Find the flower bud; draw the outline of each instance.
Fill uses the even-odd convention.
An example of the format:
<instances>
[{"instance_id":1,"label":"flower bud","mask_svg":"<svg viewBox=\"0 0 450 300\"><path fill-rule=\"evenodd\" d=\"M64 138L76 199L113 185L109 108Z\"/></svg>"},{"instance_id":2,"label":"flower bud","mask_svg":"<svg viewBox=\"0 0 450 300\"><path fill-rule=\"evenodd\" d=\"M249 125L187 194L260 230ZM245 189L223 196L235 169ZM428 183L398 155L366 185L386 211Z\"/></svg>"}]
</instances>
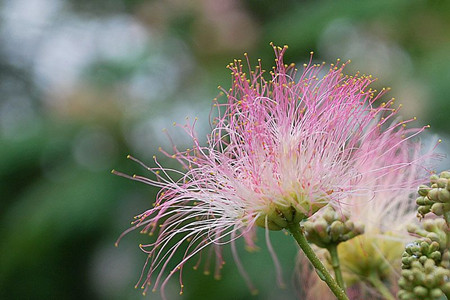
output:
<instances>
[{"instance_id":1,"label":"flower bud","mask_svg":"<svg viewBox=\"0 0 450 300\"><path fill-rule=\"evenodd\" d=\"M434 174L430 176L430 181L431 183L435 183L439 178L439 176L435 174Z\"/></svg>"},{"instance_id":2,"label":"flower bud","mask_svg":"<svg viewBox=\"0 0 450 300\"><path fill-rule=\"evenodd\" d=\"M443 296L444 296L444 294L439 288L435 288L430 291L430 297L433 298L439 299L440 298Z\"/></svg>"},{"instance_id":3,"label":"flower bud","mask_svg":"<svg viewBox=\"0 0 450 300\"><path fill-rule=\"evenodd\" d=\"M450 191L446 189L440 189L438 193L438 198L440 202L442 202L446 203L450 202Z\"/></svg>"},{"instance_id":4,"label":"flower bud","mask_svg":"<svg viewBox=\"0 0 450 300\"><path fill-rule=\"evenodd\" d=\"M311 234L314 230L314 223L310 221L305 221L302 225L304 230L307 234Z\"/></svg>"},{"instance_id":5,"label":"flower bud","mask_svg":"<svg viewBox=\"0 0 450 300\"><path fill-rule=\"evenodd\" d=\"M433 241L430 245L429 251L432 252L439 250L440 246L438 242L437 241Z\"/></svg>"},{"instance_id":6,"label":"flower bud","mask_svg":"<svg viewBox=\"0 0 450 300\"><path fill-rule=\"evenodd\" d=\"M440 177L443 178L450 179L450 171L444 171L440 173Z\"/></svg>"},{"instance_id":7,"label":"flower bud","mask_svg":"<svg viewBox=\"0 0 450 300\"><path fill-rule=\"evenodd\" d=\"M334 222L333 221L337 220L338 217L336 212L330 207L328 207L322 215L323 219L325 219L329 225L330 224Z\"/></svg>"},{"instance_id":8,"label":"flower bud","mask_svg":"<svg viewBox=\"0 0 450 300\"><path fill-rule=\"evenodd\" d=\"M344 224L340 221L335 221L331 224L330 229L330 233L332 240L337 241L340 235L342 235L344 232L344 228L345 230Z\"/></svg>"},{"instance_id":9,"label":"flower bud","mask_svg":"<svg viewBox=\"0 0 450 300\"><path fill-rule=\"evenodd\" d=\"M419 214L424 215L425 215L430 212L430 206L428 205L424 206L419 206L418 210Z\"/></svg>"},{"instance_id":10,"label":"flower bud","mask_svg":"<svg viewBox=\"0 0 450 300\"><path fill-rule=\"evenodd\" d=\"M436 183L439 188L445 188L447 183L447 179L445 178L439 178Z\"/></svg>"},{"instance_id":11,"label":"flower bud","mask_svg":"<svg viewBox=\"0 0 450 300\"><path fill-rule=\"evenodd\" d=\"M314 231L321 236L326 235L327 231L328 224L324 219L320 218L313 222L314 226Z\"/></svg>"},{"instance_id":12,"label":"flower bud","mask_svg":"<svg viewBox=\"0 0 450 300\"><path fill-rule=\"evenodd\" d=\"M431 207L431 212L432 212L437 215L440 216L442 216L444 213L444 207L443 203L434 203Z\"/></svg>"},{"instance_id":13,"label":"flower bud","mask_svg":"<svg viewBox=\"0 0 450 300\"><path fill-rule=\"evenodd\" d=\"M430 239L432 241L436 241L434 242L440 243L440 239L438 235L439 234L434 233L436 232L431 232L429 233L428 233L426 237Z\"/></svg>"},{"instance_id":14,"label":"flower bud","mask_svg":"<svg viewBox=\"0 0 450 300\"><path fill-rule=\"evenodd\" d=\"M344 224L347 231L352 231L355 227L354 223L352 222L354 221L348 220L344 223Z\"/></svg>"},{"instance_id":15,"label":"flower bud","mask_svg":"<svg viewBox=\"0 0 450 300\"><path fill-rule=\"evenodd\" d=\"M421 286L416 286L413 290L414 294L419 297L424 297L428 295L428 291L425 287Z\"/></svg>"},{"instance_id":16,"label":"flower bud","mask_svg":"<svg viewBox=\"0 0 450 300\"><path fill-rule=\"evenodd\" d=\"M430 187L429 187L425 185L420 185L418 190L418 194L421 196L425 196L427 195L429 190L430 190Z\"/></svg>"}]
</instances>

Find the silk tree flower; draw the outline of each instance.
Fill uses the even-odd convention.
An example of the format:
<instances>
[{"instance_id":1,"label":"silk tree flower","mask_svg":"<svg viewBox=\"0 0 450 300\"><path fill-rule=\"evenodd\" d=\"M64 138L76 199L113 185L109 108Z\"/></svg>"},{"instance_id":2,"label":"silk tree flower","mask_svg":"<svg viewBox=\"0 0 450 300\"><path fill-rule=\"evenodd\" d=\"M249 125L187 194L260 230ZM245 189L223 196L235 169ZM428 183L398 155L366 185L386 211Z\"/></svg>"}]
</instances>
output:
<instances>
[{"instance_id":1,"label":"silk tree flower","mask_svg":"<svg viewBox=\"0 0 450 300\"><path fill-rule=\"evenodd\" d=\"M405 244L415 239L408 232L408 227L417 223L417 215L415 199L417 187L424 182L427 177L426 167L428 159L433 156L431 151L426 155L420 155L420 144L409 144L403 143L392 157L387 158L391 164L388 168L393 168L391 172L373 182L371 177L363 176L359 184L376 192L369 198L359 195L351 195L346 199L342 201L341 209L355 223L363 224L365 229L363 234L339 244L338 249L341 269L347 286L350 299L365 299L378 298L380 294L385 299L395 299L387 294L395 295L398 287L396 283L400 275L401 269L401 259ZM306 294L306 299L335 299L326 286L316 275L312 274L310 267L306 264L301 267L303 274L299 274ZM371 160L364 165L371 169L381 168L387 162L380 160ZM416 163L406 171L393 167L411 160ZM330 262L329 253L320 249L321 256ZM401 187L394 190L393 186ZM398 142L402 137L397 137ZM395 138L390 141L395 143ZM327 268L332 269L331 264Z\"/></svg>"},{"instance_id":2,"label":"silk tree flower","mask_svg":"<svg viewBox=\"0 0 450 300\"><path fill-rule=\"evenodd\" d=\"M153 174L150 178L136 175L128 178L161 188L153 207L135 217L132 227L123 234L140 227L142 233L157 234L156 241L139 246L148 256L139 284L146 291L150 285L162 290L175 273L179 275L182 294L183 288L182 277L183 267L196 255L201 256L209 245L216 256L216 276L220 276L220 269L224 263L221 250L224 244L231 244L233 256L242 275L253 289L236 250L235 240L242 236L249 247L253 247L256 227L265 227L267 244L279 274L279 264L269 239L268 230L280 230L309 217L322 207L328 204L338 207L339 203L353 195L373 194L379 187L378 180L394 172L407 172L414 164L413 159L399 162L390 160L402 145L410 144L410 139L426 128L405 128L405 124L413 120L398 121L396 117L398 109L393 107L394 99L383 102L379 99L387 90L377 92L369 87L375 78L358 74L350 76L342 74L346 63L332 64L329 69L323 64L308 63L297 69L294 64L286 65L282 60L287 47L274 47L276 64L268 74L262 69L260 60L254 70L245 71L241 59L228 64L232 76L231 89L222 89L227 101L223 102L214 99L212 129L205 145L201 145L195 131L195 121L181 126L192 139L193 145L189 149L179 150L174 144L171 153L161 149L162 153L181 163L182 171L166 168L154 157L155 167L149 167L131 157ZM382 187L392 192L400 188L398 181ZM360 184L361 178L367 178L365 185ZM384 165L377 165L375 161L383 161ZM113 170L117 175L128 176Z\"/></svg>"}]
</instances>

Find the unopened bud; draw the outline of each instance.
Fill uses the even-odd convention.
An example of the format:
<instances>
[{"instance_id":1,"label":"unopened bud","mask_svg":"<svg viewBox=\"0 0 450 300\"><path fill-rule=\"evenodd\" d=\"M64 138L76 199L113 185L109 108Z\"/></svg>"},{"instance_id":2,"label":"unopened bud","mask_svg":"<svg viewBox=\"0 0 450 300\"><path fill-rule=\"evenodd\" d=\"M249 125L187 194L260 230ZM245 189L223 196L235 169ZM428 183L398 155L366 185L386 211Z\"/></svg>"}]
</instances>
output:
<instances>
[{"instance_id":1,"label":"unopened bud","mask_svg":"<svg viewBox=\"0 0 450 300\"><path fill-rule=\"evenodd\" d=\"M444 171L440 173L440 177L443 178L450 179L450 171Z\"/></svg>"},{"instance_id":2,"label":"unopened bud","mask_svg":"<svg viewBox=\"0 0 450 300\"><path fill-rule=\"evenodd\" d=\"M339 236L343 234L344 232L344 224L340 221L335 221L331 224L330 229L330 233L332 240L338 240Z\"/></svg>"},{"instance_id":3,"label":"unopened bud","mask_svg":"<svg viewBox=\"0 0 450 300\"><path fill-rule=\"evenodd\" d=\"M435 214L439 216L442 216L444 213L444 207L443 203L434 203L431 207L431 211Z\"/></svg>"},{"instance_id":4,"label":"unopened bud","mask_svg":"<svg viewBox=\"0 0 450 300\"><path fill-rule=\"evenodd\" d=\"M323 219L325 219L327 222L329 224L333 223L338 218L337 214L332 207L327 207L325 211L322 215Z\"/></svg>"},{"instance_id":5,"label":"unopened bud","mask_svg":"<svg viewBox=\"0 0 450 300\"><path fill-rule=\"evenodd\" d=\"M314 230L320 235L321 235L325 234L326 236L326 231L328 226L327 222L323 219L319 218L321 219L318 219L313 222L314 226Z\"/></svg>"},{"instance_id":6,"label":"unopened bud","mask_svg":"<svg viewBox=\"0 0 450 300\"><path fill-rule=\"evenodd\" d=\"M428 198L433 201L438 201L438 189L436 188L434 188L430 190L427 195Z\"/></svg>"},{"instance_id":7,"label":"unopened bud","mask_svg":"<svg viewBox=\"0 0 450 300\"><path fill-rule=\"evenodd\" d=\"M439 250L440 246L438 242L437 241L433 241L430 245L429 251L432 252Z\"/></svg>"},{"instance_id":8,"label":"unopened bud","mask_svg":"<svg viewBox=\"0 0 450 300\"><path fill-rule=\"evenodd\" d=\"M430 190L430 187L429 187L425 185L420 185L418 191L419 195L421 196L425 196L427 195L429 190Z\"/></svg>"},{"instance_id":9,"label":"unopened bud","mask_svg":"<svg viewBox=\"0 0 450 300\"><path fill-rule=\"evenodd\" d=\"M433 241L440 243L438 242L440 242L440 238L439 238L438 234L435 233L435 232L432 232L428 233L426 237Z\"/></svg>"},{"instance_id":10,"label":"unopened bud","mask_svg":"<svg viewBox=\"0 0 450 300\"><path fill-rule=\"evenodd\" d=\"M427 253L429 248L429 244L424 241L420 243L420 251L423 253Z\"/></svg>"},{"instance_id":11,"label":"unopened bud","mask_svg":"<svg viewBox=\"0 0 450 300\"><path fill-rule=\"evenodd\" d=\"M422 206L427 205L425 199L428 199L425 197L421 196L417 198L416 199L416 204L420 206Z\"/></svg>"},{"instance_id":12,"label":"unopened bud","mask_svg":"<svg viewBox=\"0 0 450 300\"><path fill-rule=\"evenodd\" d=\"M430 206L428 205L424 206L419 206L418 211L421 215L425 215L430 212Z\"/></svg>"},{"instance_id":13,"label":"unopened bud","mask_svg":"<svg viewBox=\"0 0 450 300\"><path fill-rule=\"evenodd\" d=\"M428 290L424 287L420 286L416 286L413 290L414 294L419 297L424 297L428 295Z\"/></svg>"},{"instance_id":14,"label":"unopened bud","mask_svg":"<svg viewBox=\"0 0 450 300\"><path fill-rule=\"evenodd\" d=\"M444 294L440 289L436 288L430 291L430 297L433 298L439 299L440 298L443 296L444 296Z\"/></svg>"},{"instance_id":15,"label":"unopened bud","mask_svg":"<svg viewBox=\"0 0 450 300\"><path fill-rule=\"evenodd\" d=\"M352 231L355 227L353 221L349 220L344 223L345 227L347 230L348 231Z\"/></svg>"},{"instance_id":16,"label":"unopened bud","mask_svg":"<svg viewBox=\"0 0 450 300\"><path fill-rule=\"evenodd\" d=\"M430 176L430 181L431 183L435 183L439 178L439 176L435 174L434 174Z\"/></svg>"},{"instance_id":17,"label":"unopened bud","mask_svg":"<svg viewBox=\"0 0 450 300\"><path fill-rule=\"evenodd\" d=\"M435 260L429 259L427 259L423 265L424 265L425 270L427 273L431 273L434 269L436 265L434 261Z\"/></svg>"},{"instance_id":18,"label":"unopened bud","mask_svg":"<svg viewBox=\"0 0 450 300\"><path fill-rule=\"evenodd\" d=\"M440 202L442 202L446 203L450 202L450 191L446 189L440 189L438 193L438 198Z\"/></svg>"},{"instance_id":19,"label":"unopened bud","mask_svg":"<svg viewBox=\"0 0 450 300\"><path fill-rule=\"evenodd\" d=\"M436 183L439 188L445 188L447 183L447 179L445 178L439 178Z\"/></svg>"},{"instance_id":20,"label":"unopened bud","mask_svg":"<svg viewBox=\"0 0 450 300\"><path fill-rule=\"evenodd\" d=\"M310 221L305 221L302 225L304 229L305 232L309 234L314 230L314 223Z\"/></svg>"}]
</instances>

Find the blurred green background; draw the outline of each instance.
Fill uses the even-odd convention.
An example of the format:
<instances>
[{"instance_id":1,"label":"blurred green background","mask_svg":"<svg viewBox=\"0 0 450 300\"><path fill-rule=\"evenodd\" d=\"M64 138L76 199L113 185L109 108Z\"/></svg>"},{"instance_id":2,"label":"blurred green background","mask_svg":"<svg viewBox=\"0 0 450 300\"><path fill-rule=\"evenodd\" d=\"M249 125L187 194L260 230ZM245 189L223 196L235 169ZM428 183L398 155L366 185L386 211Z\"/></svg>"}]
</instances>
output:
<instances>
[{"instance_id":1,"label":"blurred green background","mask_svg":"<svg viewBox=\"0 0 450 300\"><path fill-rule=\"evenodd\" d=\"M444 140L437 151L450 153L450 1L397 0L361 1L178 0L160 1L138 0L2 0L0 7L0 299L143 299L141 293L133 288L146 257L137 246L147 238L134 231L125 237L118 248L113 247L115 240L128 226L133 216L150 207L157 191L151 187L111 175L110 169L145 175L145 170L125 158L128 153L150 164L159 146L166 147L170 145L161 130L166 127L180 146L190 141L170 124L175 121L183 124L186 116L199 117L199 137L206 136L211 100L218 94L217 85L229 87L230 77L225 65L234 58L243 58L243 52L248 52L252 63L262 57L265 68L272 66L273 54L269 41L281 46L288 43L287 61L302 63L309 59L309 51L315 51L314 60L332 62L338 58L353 60L346 71L368 73L380 78L375 87L392 86L390 94L403 104L402 115L406 118L417 116L417 126L431 124L431 129L421 138L425 145L432 147L437 135ZM243 263L260 292L254 299L295 299L297 294L293 272L296 246L290 238L275 232L270 237L280 257L287 289L277 288L274 268L263 239L259 238L259 251L250 253L239 247ZM227 246L225 253L226 264L220 282L188 267L185 272L185 294L180 298L177 278L166 289L173 299L249 299L251 294L240 276ZM443 159L436 171L450 168L449 159ZM159 293L149 294L148 299L160 299Z\"/></svg>"}]
</instances>

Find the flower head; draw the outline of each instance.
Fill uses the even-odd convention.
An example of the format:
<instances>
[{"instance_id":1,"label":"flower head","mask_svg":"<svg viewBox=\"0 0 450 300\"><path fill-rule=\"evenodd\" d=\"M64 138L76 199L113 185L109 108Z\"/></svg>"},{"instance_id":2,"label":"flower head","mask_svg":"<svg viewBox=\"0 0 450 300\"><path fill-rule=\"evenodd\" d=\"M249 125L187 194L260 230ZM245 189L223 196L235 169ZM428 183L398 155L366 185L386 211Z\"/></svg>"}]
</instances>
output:
<instances>
[{"instance_id":1,"label":"flower head","mask_svg":"<svg viewBox=\"0 0 450 300\"><path fill-rule=\"evenodd\" d=\"M249 246L253 246L253 236L258 226L273 230L283 229L290 223L305 219L327 204L338 206L340 202L353 195L372 194L379 188L377 180L395 171L405 170L413 164L412 160L398 161L390 160L402 145L425 128L407 129L403 126L411 120L401 122L394 119L398 110L393 108L394 100L375 104L386 90L377 93L368 86L375 80L370 76L357 74L353 76L342 75L345 63L332 64L330 68L310 62L299 69L293 64L287 65L282 61L286 48L274 47L276 65L269 73L268 80L259 60L256 69L245 72L241 60L236 60L228 65L232 75L231 89L222 91L228 100L224 103L213 101L218 116L212 119L212 130L205 145L200 145L194 129L195 123L182 126L193 141L193 147L182 152L174 145L172 154L162 150L164 154L175 159L184 167L184 172L165 168L155 159L156 167L143 166L153 173L153 178L134 176L130 178L161 188L153 207L137 216L132 229L141 228L144 233L157 233L156 242L140 245L148 255L147 263L148 273L141 278L142 287L146 290L150 284L163 287L174 273L181 271L188 260L212 244L217 256L217 275L222 265L221 245L231 243L235 259L241 272L246 277L234 247L234 240L242 235ZM391 191L399 188L396 181L382 187ZM182 257L174 264L169 264L176 256L176 252L183 252ZM361 178L366 178L365 185L360 184Z\"/></svg>"}]
</instances>

